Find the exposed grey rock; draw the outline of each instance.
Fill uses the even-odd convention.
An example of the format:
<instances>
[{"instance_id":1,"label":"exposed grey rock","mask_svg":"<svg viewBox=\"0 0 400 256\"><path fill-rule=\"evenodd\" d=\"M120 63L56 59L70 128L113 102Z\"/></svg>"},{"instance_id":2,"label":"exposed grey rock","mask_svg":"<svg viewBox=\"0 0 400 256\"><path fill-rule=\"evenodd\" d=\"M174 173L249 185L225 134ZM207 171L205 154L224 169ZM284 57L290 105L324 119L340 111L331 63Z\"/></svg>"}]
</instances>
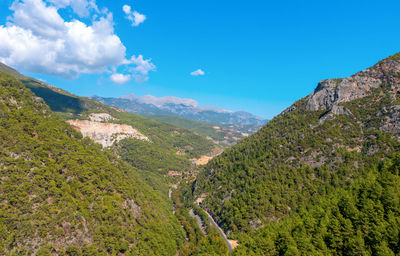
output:
<instances>
[{"instance_id":1,"label":"exposed grey rock","mask_svg":"<svg viewBox=\"0 0 400 256\"><path fill-rule=\"evenodd\" d=\"M389 132L396 134L400 134L400 106L398 105L394 105L390 110L390 114L386 115L386 119L384 123L381 127L380 129L384 131Z\"/></svg>"},{"instance_id":2,"label":"exposed grey rock","mask_svg":"<svg viewBox=\"0 0 400 256\"><path fill-rule=\"evenodd\" d=\"M367 151L367 155L372 155L378 152L379 151L379 147L376 145L371 145L368 149Z\"/></svg>"},{"instance_id":3,"label":"exposed grey rock","mask_svg":"<svg viewBox=\"0 0 400 256\"><path fill-rule=\"evenodd\" d=\"M376 88L384 84L386 85L390 85L390 89L394 95L400 93L400 62L389 59L387 59L378 63L372 67L347 78L341 79L329 79L321 81L313 93L307 97L306 108L311 111L326 110L332 109L334 105L338 105L340 103L347 102L368 96Z\"/></svg>"},{"instance_id":4,"label":"exposed grey rock","mask_svg":"<svg viewBox=\"0 0 400 256\"><path fill-rule=\"evenodd\" d=\"M90 120L90 121L97 122L106 122L111 120L115 120L117 119L113 117L107 113L92 113L88 116Z\"/></svg>"},{"instance_id":5,"label":"exposed grey rock","mask_svg":"<svg viewBox=\"0 0 400 256\"><path fill-rule=\"evenodd\" d=\"M319 83L317 87L313 93L308 97L306 108L309 110L316 111L321 109L325 109L327 110L333 108L334 105L338 105L338 103L346 102L367 96L368 96L371 90L380 86L382 82L381 80L366 76L361 76L355 75L355 76L347 78L340 80L325 80Z\"/></svg>"},{"instance_id":6,"label":"exposed grey rock","mask_svg":"<svg viewBox=\"0 0 400 256\"><path fill-rule=\"evenodd\" d=\"M138 217L142 215L142 210L140 206L136 204L134 200L130 199L126 199L123 204L123 207L131 211L134 217Z\"/></svg>"},{"instance_id":7,"label":"exposed grey rock","mask_svg":"<svg viewBox=\"0 0 400 256\"><path fill-rule=\"evenodd\" d=\"M342 106L337 105L333 105L332 109L331 110L332 113L337 115L341 115L343 114L349 116L353 115L352 114L350 110Z\"/></svg>"},{"instance_id":8,"label":"exposed grey rock","mask_svg":"<svg viewBox=\"0 0 400 256\"><path fill-rule=\"evenodd\" d=\"M261 220L259 219L255 219L257 220L253 220L249 221L249 225L253 230L257 230L265 226L263 225Z\"/></svg>"},{"instance_id":9,"label":"exposed grey rock","mask_svg":"<svg viewBox=\"0 0 400 256\"><path fill-rule=\"evenodd\" d=\"M328 112L330 113L326 114L320 118L319 123L319 124L323 124L323 123L328 120L332 120L336 117L335 116L332 112Z\"/></svg>"}]
</instances>

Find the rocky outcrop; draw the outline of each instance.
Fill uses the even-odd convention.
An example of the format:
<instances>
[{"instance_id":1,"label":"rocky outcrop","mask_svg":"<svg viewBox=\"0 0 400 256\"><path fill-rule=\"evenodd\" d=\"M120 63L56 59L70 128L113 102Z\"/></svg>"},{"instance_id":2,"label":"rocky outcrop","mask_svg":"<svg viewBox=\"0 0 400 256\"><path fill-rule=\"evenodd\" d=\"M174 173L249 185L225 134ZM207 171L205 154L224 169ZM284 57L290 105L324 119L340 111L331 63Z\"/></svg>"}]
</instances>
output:
<instances>
[{"instance_id":1,"label":"rocky outcrop","mask_svg":"<svg viewBox=\"0 0 400 256\"><path fill-rule=\"evenodd\" d=\"M382 82L381 80L369 77L356 75L352 77L341 79L325 80L319 83L314 93L309 96L306 107L309 110L316 111L321 109L330 110L333 106L343 102L346 102L367 96L368 96L371 90L380 86Z\"/></svg>"},{"instance_id":2,"label":"rocky outcrop","mask_svg":"<svg viewBox=\"0 0 400 256\"><path fill-rule=\"evenodd\" d=\"M111 120L115 120L117 119L107 113L92 113L88 115L90 121L99 122L106 122Z\"/></svg>"},{"instance_id":3,"label":"rocky outcrop","mask_svg":"<svg viewBox=\"0 0 400 256\"><path fill-rule=\"evenodd\" d=\"M338 115L342 115L353 116L353 115L350 110L342 106L338 105L333 105L329 112L325 113L324 115L320 117L319 124L323 124L326 121L335 119L335 116Z\"/></svg>"},{"instance_id":4,"label":"rocky outcrop","mask_svg":"<svg viewBox=\"0 0 400 256\"><path fill-rule=\"evenodd\" d=\"M332 110L331 108L331 113L338 115L345 114L343 115L351 116L352 114L350 110L342 106L337 105L333 105Z\"/></svg>"},{"instance_id":5,"label":"rocky outcrop","mask_svg":"<svg viewBox=\"0 0 400 256\"><path fill-rule=\"evenodd\" d=\"M137 204L136 204L134 200L130 199L127 199L123 204L123 208L130 210L131 212L135 218L140 217L142 215L142 211L141 207Z\"/></svg>"},{"instance_id":6,"label":"rocky outcrop","mask_svg":"<svg viewBox=\"0 0 400 256\"><path fill-rule=\"evenodd\" d=\"M400 107L399 105L395 105L388 111L386 110L384 114L385 114L385 118L384 123L381 127L380 129L384 131L389 132L396 134L400 134Z\"/></svg>"},{"instance_id":7,"label":"rocky outcrop","mask_svg":"<svg viewBox=\"0 0 400 256\"><path fill-rule=\"evenodd\" d=\"M84 137L89 137L94 141L103 145L103 147L107 147L113 145L114 143L126 138L133 138L146 141L150 141L148 137L145 136L131 126L124 124L104 123L86 120L68 120L68 122L72 127L81 132Z\"/></svg>"},{"instance_id":8,"label":"rocky outcrop","mask_svg":"<svg viewBox=\"0 0 400 256\"><path fill-rule=\"evenodd\" d=\"M326 110L331 110L334 106L344 102L348 102L357 99L365 97L371 94L372 90L382 85L390 85L390 89L395 94L400 93L400 62L389 58L378 63L374 66L366 70L360 72L350 77L342 79L330 79L320 82L314 92L310 95L307 98L306 108L311 111Z\"/></svg>"}]
</instances>

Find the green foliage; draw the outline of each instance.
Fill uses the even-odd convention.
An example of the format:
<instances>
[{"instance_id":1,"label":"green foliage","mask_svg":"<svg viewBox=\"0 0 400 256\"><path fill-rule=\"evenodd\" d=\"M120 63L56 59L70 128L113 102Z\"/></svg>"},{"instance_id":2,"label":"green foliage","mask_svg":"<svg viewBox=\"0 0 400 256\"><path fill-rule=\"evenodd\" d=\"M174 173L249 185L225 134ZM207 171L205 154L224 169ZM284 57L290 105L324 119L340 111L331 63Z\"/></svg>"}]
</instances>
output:
<instances>
[{"instance_id":1,"label":"green foliage","mask_svg":"<svg viewBox=\"0 0 400 256\"><path fill-rule=\"evenodd\" d=\"M112 115L119 119L113 122L131 125L149 137L152 143L130 139L123 140L117 147L118 153L126 160L136 167L146 170L150 170L164 174L169 171L178 171L186 169L190 169L192 165L189 159L198 158L209 153L214 150L215 144L201 136L185 129L181 128L133 114L124 112L117 112Z\"/></svg>"},{"instance_id":2,"label":"green foliage","mask_svg":"<svg viewBox=\"0 0 400 256\"><path fill-rule=\"evenodd\" d=\"M120 144L113 148L114 152L119 155L133 166L139 168L138 173L141 177L144 180L154 188L159 191L161 196L165 198L168 193L168 188L167 184L173 181L173 179L161 176L168 173L168 171L192 171L195 167L190 159L198 158L202 155L206 155L220 148L211 141L202 136L188 130L141 116L135 114L131 114L103 104L91 99L74 95L56 87L44 83L32 78L23 75L3 64L1 64L0 69L21 80L24 84L27 87L39 97L43 98L47 105L60 117L66 120L74 119L87 120L90 113L106 113L118 119L109 122L130 125L151 139L151 143L130 139L123 140Z\"/></svg>"},{"instance_id":3,"label":"green foliage","mask_svg":"<svg viewBox=\"0 0 400 256\"><path fill-rule=\"evenodd\" d=\"M209 220L203 210L196 206L189 204L189 200L181 200L185 197L180 190L175 190L172 195L176 211L176 215L179 219L185 231L188 242L183 245L179 252L181 256L203 256L220 255L218 256L228 255L228 249L223 239L219 233L215 228L210 226ZM207 235L203 234L195 219L189 215L189 209L193 207L195 214L200 216L205 227Z\"/></svg>"},{"instance_id":4,"label":"green foliage","mask_svg":"<svg viewBox=\"0 0 400 256\"><path fill-rule=\"evenodd\" d=\"M383 84L369 96L342 104L351 111L352 115L334 115L328 119L329 112L306 110L306 98L294 103L292 110L276 117L258 132L212 160L198 176L191 188L194 198L206 193L208 195L201 205L215 216L220 225L238 239L240 246L235 250L237 255L387 255L398 254L398 237L397 232L400 213L398 190L395 185L398 179L398 165L391 166L392 176L377 164L384 160L384 167L399 158L392 155L400 150L400 143L395 133L387 132L382 127L394 116L393 107L400 102L393 96L388 85ZM393 184L386 184L387 180L393 180ZM391 226L395 230L387 230Z\"/></svg>"},{"instance_id":5,"label":"green foliage","mask_svg":"<svg viewBox=\"0 0 400 256\"><path fill-rule=\"evenodd\" d=\"M115 255L124 253L131 255L174 255L180 246L183 234L176 218L172 213L172 207L141 179L139 171L116 157L113 153L100 147L74 130L58 116L53 114L41 98L36 97L19 82L5 73L0 72L0 232L0 255L47 255L51 254L66 255Z\"/></svg>"},{"instance_id":6,"label":"green foliage","mask_svg":"<svg viewBox=\"0 0 400 256\"><path fill-rule=\"evenodd\" d=\"M61 117L66 120L73 119L88 119L89 113L107 113L118 119L111 122L130 125L144 134L149 137L152 143L138 141L133 139L123 141L118 147L117 152L126 160L130 162L133 166L143 170L149 170L155 173L165 174L169 171L175 171L189 169L192 167L190 159L199 157L207 154L214 150L216 146L212 141L208 140L203 136L185 129L137 115L121 111L88 98L76 96L58 88L42 83L34 79L25 77L22 81L27 87L39 97L43 98L47 105ZM180 152L179 156L176 152Z\"/></svg>"},{"instance_id":7,"label":"green foliage","mask_svg":"<svg viewBox=\"0 0 400 256\"><path fill-rule=\"evenodd\" d=\"M390 59L397 61L400 61L400 53L397 53L389 57L387 58Z\"/></svg>"},{"instance_id":8,"label":"green foliage","mask_svg":"<svg viewBox=\"0 0 400 256\"><path fill-rule=\"evenodd\" d=\"M244 244L235 251L235 255L261 255L269 250L269 255L391 255L397 255L400 251L400 239L399 235L400 225L400 189L398 185L400 181L399 171L400 167L400 153L395 156L387 160L377 168L366 171L365 175L354 180L351 185L343 189L339 188L334 192L325 197L321 197L313 204L309 204L300 210L290 218L285 219L278 223L272 223L265 228L243 236L241 242Z\"/></svg>"}]
</instances>

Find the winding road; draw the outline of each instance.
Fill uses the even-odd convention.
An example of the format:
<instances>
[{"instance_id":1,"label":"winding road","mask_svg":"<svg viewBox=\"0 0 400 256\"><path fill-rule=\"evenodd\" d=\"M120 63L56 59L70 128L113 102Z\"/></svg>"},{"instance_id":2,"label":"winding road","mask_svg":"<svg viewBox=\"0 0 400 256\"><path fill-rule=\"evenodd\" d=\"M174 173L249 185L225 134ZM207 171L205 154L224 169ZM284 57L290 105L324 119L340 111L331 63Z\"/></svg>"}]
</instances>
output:
<instances>
[{"instance_id":1,"label":"winding road","mask_svg":"<svg viewBox=\"0 0 400 256\"><path fill-rule=\"evenodd\" d=\"M222 230L214 220L210 214L207 211L200 207L206 214L209 219L210 223L216 228L224 240L228 247L229 254L230 253L232 253L233 249L233 247L230 241L227 237L223 230Z\"/></svg>"}]
</instances>

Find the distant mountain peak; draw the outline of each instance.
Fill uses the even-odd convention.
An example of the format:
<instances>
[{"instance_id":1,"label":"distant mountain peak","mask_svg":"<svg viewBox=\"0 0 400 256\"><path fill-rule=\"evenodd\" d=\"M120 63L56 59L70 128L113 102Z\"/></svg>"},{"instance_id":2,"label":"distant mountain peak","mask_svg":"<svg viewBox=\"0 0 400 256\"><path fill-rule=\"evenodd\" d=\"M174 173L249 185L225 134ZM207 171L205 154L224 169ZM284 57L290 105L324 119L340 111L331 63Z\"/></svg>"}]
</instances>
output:
<instances>
[{"instance_id":1,"label":"distant mountain peak","mask_svg":"<svg viewBox=\"0 0 400 256\"><path fill-rule=\"evenodd\" d=\"M188 98L183 98L172 96L168 96L158 97L151 95L146 95L139 97L133 94L128 94L118 98L122 99L126 99L132 101L136 101L140 103L149 104L153 105L159 108L169 108L173 105L189 107L194 109L199 112L204 111L210 111L220 113L235 113L243 115L250 115L260 120L264 120L263 118L253 115L245 111L233 111L221 108L210 106L200 106L196 100Z\"/></svg>"},{"instance_id":2,"label":"distant mountain peak","mask_svg":"<svg viewBox=\"0 0 400 256\"><path fill-rule=\"evenodd\" d=\"M139 97L133 94L129 94L116 98L105 98L94 96L92 98L102 102L125 110L129 112L145 115L170 115L182 117L197 121L215 124L229 124L243 126L248 125L256 127L260 127L268 121L245 111L233 111L211 106L199 106L199 104L196 100L188 98L181 98L172 96L156 97L152 95L147 95Z\"/></svg>"},{"instance_id":3,"label":"distant mountain peak","mask_svg":"<svg viewBox=\"0 0 400 256\"><path fill-rule=\"evenodd\" d=\"M135 100L138 98L133 94L126 94L128 95L124 95L118 98L131 100Z\"/></svg>"},{"instance_id":4,"label":"distant mountain peak","mask_svg":"<svg viewBox=\"0 0 400 256\"><path fill-rule=\"evenodd\" d=\"M181 98L172 96L157 97L150 95L144 95L146 96L139 97L138 100L140 103L151 104L161 108L169 104L179 105L183 105L189 107L197 108L199 106L198 102L192 99L185 98Z\"/></svg>"}]
</instances>

